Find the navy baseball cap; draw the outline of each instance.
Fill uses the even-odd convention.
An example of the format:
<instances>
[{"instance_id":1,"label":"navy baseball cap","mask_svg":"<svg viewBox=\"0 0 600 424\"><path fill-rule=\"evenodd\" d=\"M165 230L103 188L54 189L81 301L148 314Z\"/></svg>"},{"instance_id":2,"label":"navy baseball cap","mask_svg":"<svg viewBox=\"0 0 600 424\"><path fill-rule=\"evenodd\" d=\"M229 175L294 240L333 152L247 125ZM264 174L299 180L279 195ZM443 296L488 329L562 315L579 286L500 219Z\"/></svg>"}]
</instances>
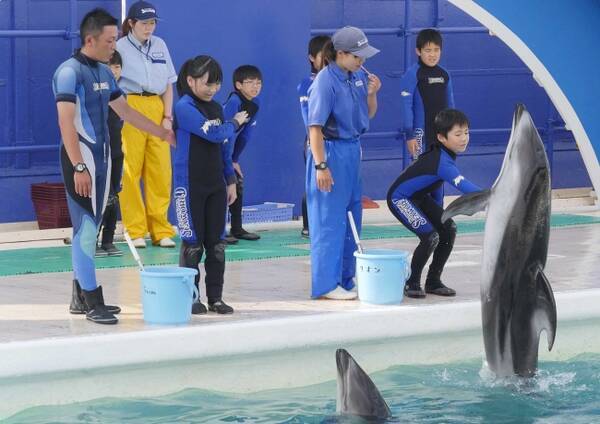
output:
<instances>
[{"instance_id":1,"label":"navy baseball cap","mask_svg":"<svg viewBox=\"0 0 600 424\"><path fill-rule=\"evenodd\" d=\"M350 26L347 26L340 29L333 35L332 40L335 50L349 52L364 59L370 58L381 51L371 46L370 46L367 38L363 31L358 28Z\"/></svg>"},{"instance_id":2,"label":"navy baseball cap","mask_svg":"<svg viewBox=\"0 0 600 424\"><path fill-rule=\"evenodd\" d=\"M155 7L151 3L144 1L137 1L130 6L127 16L127 18L132 19L143 21L153 19L158 19Z\"/></svg>"}]
</instances>

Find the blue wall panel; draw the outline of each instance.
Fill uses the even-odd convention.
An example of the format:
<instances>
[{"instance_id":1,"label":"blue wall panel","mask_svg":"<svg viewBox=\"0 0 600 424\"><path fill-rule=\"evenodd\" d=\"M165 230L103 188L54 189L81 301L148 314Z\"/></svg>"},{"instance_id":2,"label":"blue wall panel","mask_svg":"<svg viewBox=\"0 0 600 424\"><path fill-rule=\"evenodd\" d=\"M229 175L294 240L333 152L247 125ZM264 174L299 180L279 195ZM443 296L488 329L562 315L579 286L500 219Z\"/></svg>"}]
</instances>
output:
<instances>
[{"instance_id":1,"label":"blue wall panel","mask_svg":"<svg viewBox=\"0 0 600 424\"><path fill-rule=\"evenodd\" d=\"M397 0L314 0L292 1L268 0L211 2L204 0L153 0L162 18L156 32L166 40L177 68L189 57L199 54L212 54L222 63L226 80L217 100L224 100L231 89L231 72L239 64L250 63L260 66L264 75L261 118L254 139L245 151L241 161L246 177L245 204L267 201L296 202L296 214L303 189L302 143L304 135L296 92L297 83L310 72L305 53L311 31L351 25L374 29L396 29L397 34L369 35L370 41L383 51L365 64L367 68L381 77L383 84L379 97L380 109L371 126L371 134L363 138L363 172L365 193L376 199L384 198L388 186L403 168L404 140L398 129L402 127L399 94L399 79L406 67L415 61L414 34L403 35L406 2ZM453 74L456 102L470 117L473 129L472 144L467 155L459 160L467 175L483 186L492 184L500 167L515 102L525 102L544 135L548 128L560 127L561 122L545 93L532 78L530 70L501 41L485 32L453 33L445 33L442 63ZM8 39L0 37L0 56L9 60L0 64L0 147L20 145L57 145L59 137L50 83L55 67L69 56L73 43L63 38ZM11 200L0 203L0 223L35 219L29 195L30 183L59 180L58 148L34 153L0 153L0 198ZM70 2L66 0L0 0L0 29L69 29ZM569 132L561 130L554 133L555 147L553 177L554 188L591 185L580 156ZM439 0L413 0L409 3L412 13L409 28L435 26L444 28L479 27L478 23L448 2ZM76 22L93 7L102 6L120 17L120 2L116 0L78 0Z\"/></svg>"},{"instance_id":2,"label":"blue wall panel","mask_svg":"<svg viewBox=\"0 0 600 424\"><path fill-rule=\"evenodd\" d=\"M154 2L161 17L156 35L165 37L177 69L188 58L202 54L208 54L215 57L223 67L225 81L216 99L223 102L232 90L232 72L238 65L251 64L258 66L263 74L260 117L253 138L245 149L240 161L245 177L245 205L267 201L298 203L303 189L304 170L302 156L303 129L296 92L296 86L307 71L306 47L310 26L309 11L305 2L282 2L278 0L257 0L250 2L242 0L231 0L226 2L178 1L178 8L170 7L172 1L160 0ZM190 20L189 16L198 16L198 25L181 24Z\"/></svg>"}]
</instances>

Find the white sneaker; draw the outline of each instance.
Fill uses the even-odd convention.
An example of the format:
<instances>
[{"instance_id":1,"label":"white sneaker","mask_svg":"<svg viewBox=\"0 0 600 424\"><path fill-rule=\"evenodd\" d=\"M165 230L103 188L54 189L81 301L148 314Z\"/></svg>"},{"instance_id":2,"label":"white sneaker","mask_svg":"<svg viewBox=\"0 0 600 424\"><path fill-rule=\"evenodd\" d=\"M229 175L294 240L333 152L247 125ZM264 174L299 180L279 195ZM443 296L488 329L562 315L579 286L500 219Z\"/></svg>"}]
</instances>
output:
<instances>
[{"instance_id":1,"label":"white sneaker","mask_svg":"<svg viewBox=\"0 0 600 424\"><path fill-rule=\"evenodd\" d=\"M353 300L357 298L357 293L352 292L345 289L338 285L335 289L323 295L322 298L334 300Z\"/></svg>"},{"instance_id":2,"label":"white sneaker","mask_svg":"<svg viewBox=\"0 0 600 424\"><path fill-rule=\"evenodd\" d=\"M140 248L146 248L146 242L144 238L140 237L141 238L137 238L132 241L134 246L135 247L139 249Z\"/></svg>"},{"instance_id":3,"label":"white sneaker","mask_svg":"<svg viewBox=\"0 0 600 424\"><path fill-rule=\"evenodd\" d=\"M171 238L164 238L160 240L159 245L160 247L167 248L173 248L177 245L176 244Z\"/></svg>"}]
</instances>

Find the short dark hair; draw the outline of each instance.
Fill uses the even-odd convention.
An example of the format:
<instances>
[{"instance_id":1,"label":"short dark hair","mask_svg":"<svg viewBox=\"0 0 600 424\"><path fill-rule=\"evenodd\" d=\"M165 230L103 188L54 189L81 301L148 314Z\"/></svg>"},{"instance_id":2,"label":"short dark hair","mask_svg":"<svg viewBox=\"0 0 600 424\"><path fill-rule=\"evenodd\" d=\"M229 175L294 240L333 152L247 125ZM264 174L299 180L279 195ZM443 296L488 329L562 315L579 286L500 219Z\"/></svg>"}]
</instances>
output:
<instances>
[{"instance_id":1,"label":"short dark hair","mask_svg":"<svg viewBox=\"0 0 600 424\"><path fill-rule=\"evenodd\" d=\"M244 80L251 79L257 79L262 81L262 74L258 67L251 65L242 65L235 69L233 73L233 84L235 89L235 83L238 82L243 83Z\"/></svg>"},{"instance_id":2,"label":"short dark hair","mask_svg":"<svg viewBox=\"0 0 600 424\"><path fill-rule=\"evenodd\" d=\"M308 46L308 55L315 57L320 53L327 42L332 39L327 35L317 35L310 40ZM317 72L312 62L310 62L312 72L315 73Z\"/></svg>"},{"instance_id":3,"label":"short dark hair","mask_svg":"<svg viewBox=\"0 0 600 424\"><path fill-rule=\"evenodd\" d=\"M441 48L443 43L441 33L437 30L430 28L428 29L424 29L419 32L417 36L416 43L416 48L420 50L424 47L429 43L435 44Z\"/></svg>"},{"instance_id":4,"label":"short dark hair","mask_svg":"<svg viewBox=\"0 0 600 424\"><path fill-rule=\"evenodd\" d=\"M122 58L120 54L117 50L115 50L108 63L110 65L117 65L122 66L123 64Z\"/></svg>"},{"instance_id":5,"label":"short dark hair","mask_svg":"<svg viewBox=\"0 0 600 424\"><path fill-rule=\"evenodd\" d=\"M85 40L87 36L97 37L103 30L105 26L118 26L118 20L105 10L101 8L95 8L86 14L82 20L80 26L80 38L82 46L85 44Z\"/></svg>"},{"instance_id":6,"label":"short dark hair","mask_svg":"<svg viewBox=\"0 0 600 424\"><path fill-rule=\"evenodd\" d=\"M434 120L434 126L436 134L442 134L446 139L449 132L450 132L455 125L464 126L469 127L469 122L468 118L462 111L455 109L444 109L437 114Z\"/></svg>"},{"instance_id":7,"label":"short dark hair","mask_svg":"<svg viewBox=\"0 0 600 424\"><path fill-rule=\"evenodd\" d=\"M208 73L208 77L207 84L222 83L223 78L223 74L221 66L213 57L206 55L200 55L186 61L182 66L178 75L177 86L177 90L180 97L191 92L187 81L187 77L190 76L193 78L200 78Z\"/></svg>"}]
</instances>

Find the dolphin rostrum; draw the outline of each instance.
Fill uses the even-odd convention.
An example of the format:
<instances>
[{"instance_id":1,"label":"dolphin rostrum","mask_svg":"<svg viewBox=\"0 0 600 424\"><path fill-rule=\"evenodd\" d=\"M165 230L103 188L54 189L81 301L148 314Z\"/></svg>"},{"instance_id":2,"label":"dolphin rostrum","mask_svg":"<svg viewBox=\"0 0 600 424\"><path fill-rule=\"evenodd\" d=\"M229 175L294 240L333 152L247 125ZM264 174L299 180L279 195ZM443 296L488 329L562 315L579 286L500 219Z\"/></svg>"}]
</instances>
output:
<instances>
[{"instance_id":1,"label":"dolphin rostrum","mask_svg":"<svg viewBox=\"0 0 600 424\"><path fill-rule=\"evenodd\" d=\"M537 369L539 340L541 331L546 330L549 351L553 346L557 324L555 299L549 282L543 272L546 263L549 237L551 190L549 166L544 147L531 117L523 105L517 105L514 113L512 131L500 173L491 189L462 196L452 203L443 214L442 222L458 214L471 215L487 207L487 213L484 236L481 283L482 323L485 350L488 367L499 377L514 375L529 377L534 375Z\"/></svg>"},{"instance_id":2,"label":"dolphin rostrum","mask_svg":"<svg viewBox=\"0 0 600 424\"><path fill-rule=\"evenodd\" d=\"M391 411L375 385L370 378L362 369L345 349L338 349L336 352L337 376L337 412L340 414L355 415L370 420L384 420L391 417Z\"/></svg>"}]
</instances>

